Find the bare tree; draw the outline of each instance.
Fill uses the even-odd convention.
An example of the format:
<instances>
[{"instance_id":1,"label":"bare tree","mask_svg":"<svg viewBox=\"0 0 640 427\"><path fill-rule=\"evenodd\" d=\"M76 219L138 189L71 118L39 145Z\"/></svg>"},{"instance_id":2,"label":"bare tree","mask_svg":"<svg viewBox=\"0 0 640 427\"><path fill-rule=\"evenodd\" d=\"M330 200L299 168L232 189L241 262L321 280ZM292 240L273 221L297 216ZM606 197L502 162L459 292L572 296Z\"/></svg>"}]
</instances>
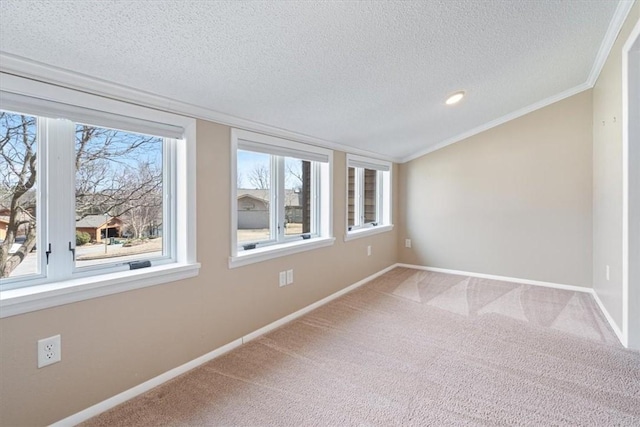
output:
<instances>
[{"instance_id":1,"label":"bare tree","mask_svg":"<svg viewBox=\"0 0 640 427\"><path fill-rule=\"evenodd\" d=\"M285 159L285 210L288 222L293 222L302 221L302 232L306 233L310 231L310 207L309 203L310 197L310 183L309 178L311 162L297 159Z\"/></svg>"},{"instance_id":2,"label":"bare tree","mask_svg":"<svg viewBox=\"0 0 640 427\"><path fill-rule=\"evenodd\" d=\"M138 167L136 173L131 175L131 184L134 188L129 190L130 198L123 218L134 238L140 238L146 235L150 235L154 232L153 227L162 225L163 220L162 215L163 206L162 201L162 171L150 163L141 163ZM138 192L137 189L144 189L144 192Z\"/></svg>"},{"instance_id":3,"label":"bare tree","mask_svg":"<svg viewBox=\"0 0 640 427\"><path fill-rule=\"evenodd\" d=\"M288 161L288 159L285 163L285 184L286 188L295 189L300 189L303 183L302 161Z\"/></svg>"},{"instance_id":4,"label":"bare tree","mask_svg":"<svg viewBox=\"0 0 640 427\"><path fill-rule=\"evenodd\" d=\"M259 164L255 164L252 170L250 170L248 178L250 185L256 189L270 189L270 171L268 165Z\"/></svg>"},{"instance_id":5,"label":"bare tree","mask_svg":"<svg viewBox=\"0 0 640 427\"><path fill-rule=\"evenodd\" d=\"M155 217L162 212L162 169L161 164L162 138L84 125L77 125L75 145L76 189L76 220L88 215L107 213L112 216L121 216L138 209L147 211L142 222L149 222L149 217ZM36 223L35 188L37 173L37 149L36 118L7 112L0 112L0 215L8 216L6 235L0 246L0 277L8 277L36 245ZM18 236L24 239L17 250L11 251Z\"/></svg>"},{"instance_id":6,"label":"bare tree","mask_svg":"<svg viewBox=\"0 0 640 427\"><path fill-rule=\"evenodd\" d=\"M162 185L162 168L153 172L148 171L151 162L145 158L148 152L152 152L162 143L160 138L108 129L79 125L76 131L76 214L78 220L88 215L107 213L112 216L121 216L137 206L147 195Z\"/></svg>"},{"instance_id":7,"label":"bare tree","mask_svg":"<svg viewBox=\"0 0 640 427\"><path fill-rule=\"evenodd\" d=\"M244 182L244 176L241 171L237 171L237 177L236 175L237 181L236 185L237 187L238 188L243 188Z\"/></svg>"},{"instance_id":8,"label":"bare tree","mask_svg":"<svg viewBox=\"0 0 640 427\"><path fill-rule=\"evenodd\" d=\"M303 182L302 173L302 161L290 161L288 158L285 162L285 206L289 206L298 205Z\"/></svg>"},{"instance_id":9,"label":"bare tree","mask_svg":"<svg viewBox=\"0 0 640 427\"><path fill-rule=\"evenodd\" d=\"M0 112L0 129L2 133L0 141L0 176L2 188L2 198L0 202L2 210L8 214L8 222L4 239L0 245L0 277L7 277L17 267L36 244L36 211L34 191L36 180L36 174L37 156L36 121L34 117ZM11 249L20 233L24 234L24 239L19 248L11 254Z\"/></svg>"}]
</instances>

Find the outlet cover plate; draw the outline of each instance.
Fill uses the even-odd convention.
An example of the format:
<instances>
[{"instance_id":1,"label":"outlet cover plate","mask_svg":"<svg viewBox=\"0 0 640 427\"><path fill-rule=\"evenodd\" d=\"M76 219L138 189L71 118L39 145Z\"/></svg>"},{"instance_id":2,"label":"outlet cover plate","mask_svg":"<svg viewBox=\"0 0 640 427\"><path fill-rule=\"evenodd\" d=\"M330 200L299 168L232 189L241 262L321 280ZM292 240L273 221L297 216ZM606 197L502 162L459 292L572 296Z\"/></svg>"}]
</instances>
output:
<instances>
[{"instance_id":1,"label":"outlet cover plate","mask_svg":"<svg viewBox=\"0 0 640 427\"><path fill-rule=\"evenodd\" d=\"M279 286L281 287L286 286L287 282L287 278L286 271L283 271L279 272Z\"/></svg>"},{"instance_id":2,"label":"outlet cover plate","mask_svg":"<svg viewBox=\"0 0 640 427\"><path fill-rule=\"evenodd\" d=\"M38 369L52 364L61 361L61 335L57 335L48 338L42 339L38 341Z\"/></svg>"}]
</instances>

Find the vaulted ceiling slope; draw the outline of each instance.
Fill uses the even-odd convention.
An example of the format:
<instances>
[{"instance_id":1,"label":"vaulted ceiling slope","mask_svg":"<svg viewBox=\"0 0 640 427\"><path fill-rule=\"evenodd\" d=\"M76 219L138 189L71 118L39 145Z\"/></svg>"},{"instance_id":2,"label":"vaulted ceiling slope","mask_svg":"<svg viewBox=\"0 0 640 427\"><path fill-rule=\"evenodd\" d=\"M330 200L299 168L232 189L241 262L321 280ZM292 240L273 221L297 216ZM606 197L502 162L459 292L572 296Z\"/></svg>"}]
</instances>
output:
<instances>
[{"instance_id":1,"label":"vaulted ceiling slope","mask_svg":"<svg viewBox=\"0 0 640 427\"><path fill-rule=\"evenodd\" d=\"M1 70L12 72L26 64L43 64L142 91L158 104L224 122L279 133L278 129L295 132L301 139L375 153L396 160L407 160L566 95L590 87L633 1L589 0L447 0L374 2L370 1L274 2L165 0L159 1L1 1L0 19ZM444 106L446 96L461 89L468 94L457 106Z\"/></svg>"}]
</instances>

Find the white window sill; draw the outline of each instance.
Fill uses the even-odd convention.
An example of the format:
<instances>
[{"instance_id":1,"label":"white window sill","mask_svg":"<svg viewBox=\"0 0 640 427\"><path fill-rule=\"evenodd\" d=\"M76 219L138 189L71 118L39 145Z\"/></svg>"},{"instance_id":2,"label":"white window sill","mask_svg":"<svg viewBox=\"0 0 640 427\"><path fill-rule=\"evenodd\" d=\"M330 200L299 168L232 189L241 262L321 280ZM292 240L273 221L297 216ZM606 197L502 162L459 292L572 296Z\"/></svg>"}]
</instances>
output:
<instances>
[{"instance_id":1,"label":"white window sill","mask_svg":"<svg viewBox=\"0 0 640 427\"><path fill-rule=\"evenodd\" d=\"M389 225L384 225L359 229L347 232L347 233L344 237L344 242L356 239L370 236L393 230L393 224Z\"/></svg>"},{"instance_id":2,"label":"white window sill","mask_svg":"<svg viewBox=\"0 0 640 427\"><path fill-rule=\"evenodd\" d=\"M310 250L333 245L335 240L333 237L323 237L313 239L297 241L285 243L253 249L248 251L243 251L229 258L229 268L234 268L255 263Z\"/></svg>"},{"instance_id":3,"label":"white window sill","mask_svg":"<svg viewBox=\"0 0 640 427\"><path fill-rule=\"evenodd\" d=\"M136 270L120 272L81 278L60 282L19 288L0 292L0 318L7 317L94 298L127 291L166 283L197 276L200 268L200 263L182 264L173 263Z\"/></svg>"}]
</instances>

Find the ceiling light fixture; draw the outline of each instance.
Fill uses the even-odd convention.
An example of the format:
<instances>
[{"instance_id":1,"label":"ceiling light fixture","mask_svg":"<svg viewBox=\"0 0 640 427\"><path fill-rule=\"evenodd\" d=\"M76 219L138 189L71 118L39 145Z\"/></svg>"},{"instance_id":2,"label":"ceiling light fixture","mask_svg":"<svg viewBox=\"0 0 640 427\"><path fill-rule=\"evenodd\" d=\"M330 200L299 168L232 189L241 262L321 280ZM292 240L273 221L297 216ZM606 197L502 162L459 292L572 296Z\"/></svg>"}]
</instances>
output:
<instances>
[{"instance_id":1,"label":"ceiling light fixture","mask_svg":"<svg viewBox=\"0 0 640 427\"><path fill-rule=\"evenodd\" d=\"M448 105L452 105L458 103L465 95L465 91L459 91L455 93L448 97L445 103Z\"/></svg>"}]
</instances>

